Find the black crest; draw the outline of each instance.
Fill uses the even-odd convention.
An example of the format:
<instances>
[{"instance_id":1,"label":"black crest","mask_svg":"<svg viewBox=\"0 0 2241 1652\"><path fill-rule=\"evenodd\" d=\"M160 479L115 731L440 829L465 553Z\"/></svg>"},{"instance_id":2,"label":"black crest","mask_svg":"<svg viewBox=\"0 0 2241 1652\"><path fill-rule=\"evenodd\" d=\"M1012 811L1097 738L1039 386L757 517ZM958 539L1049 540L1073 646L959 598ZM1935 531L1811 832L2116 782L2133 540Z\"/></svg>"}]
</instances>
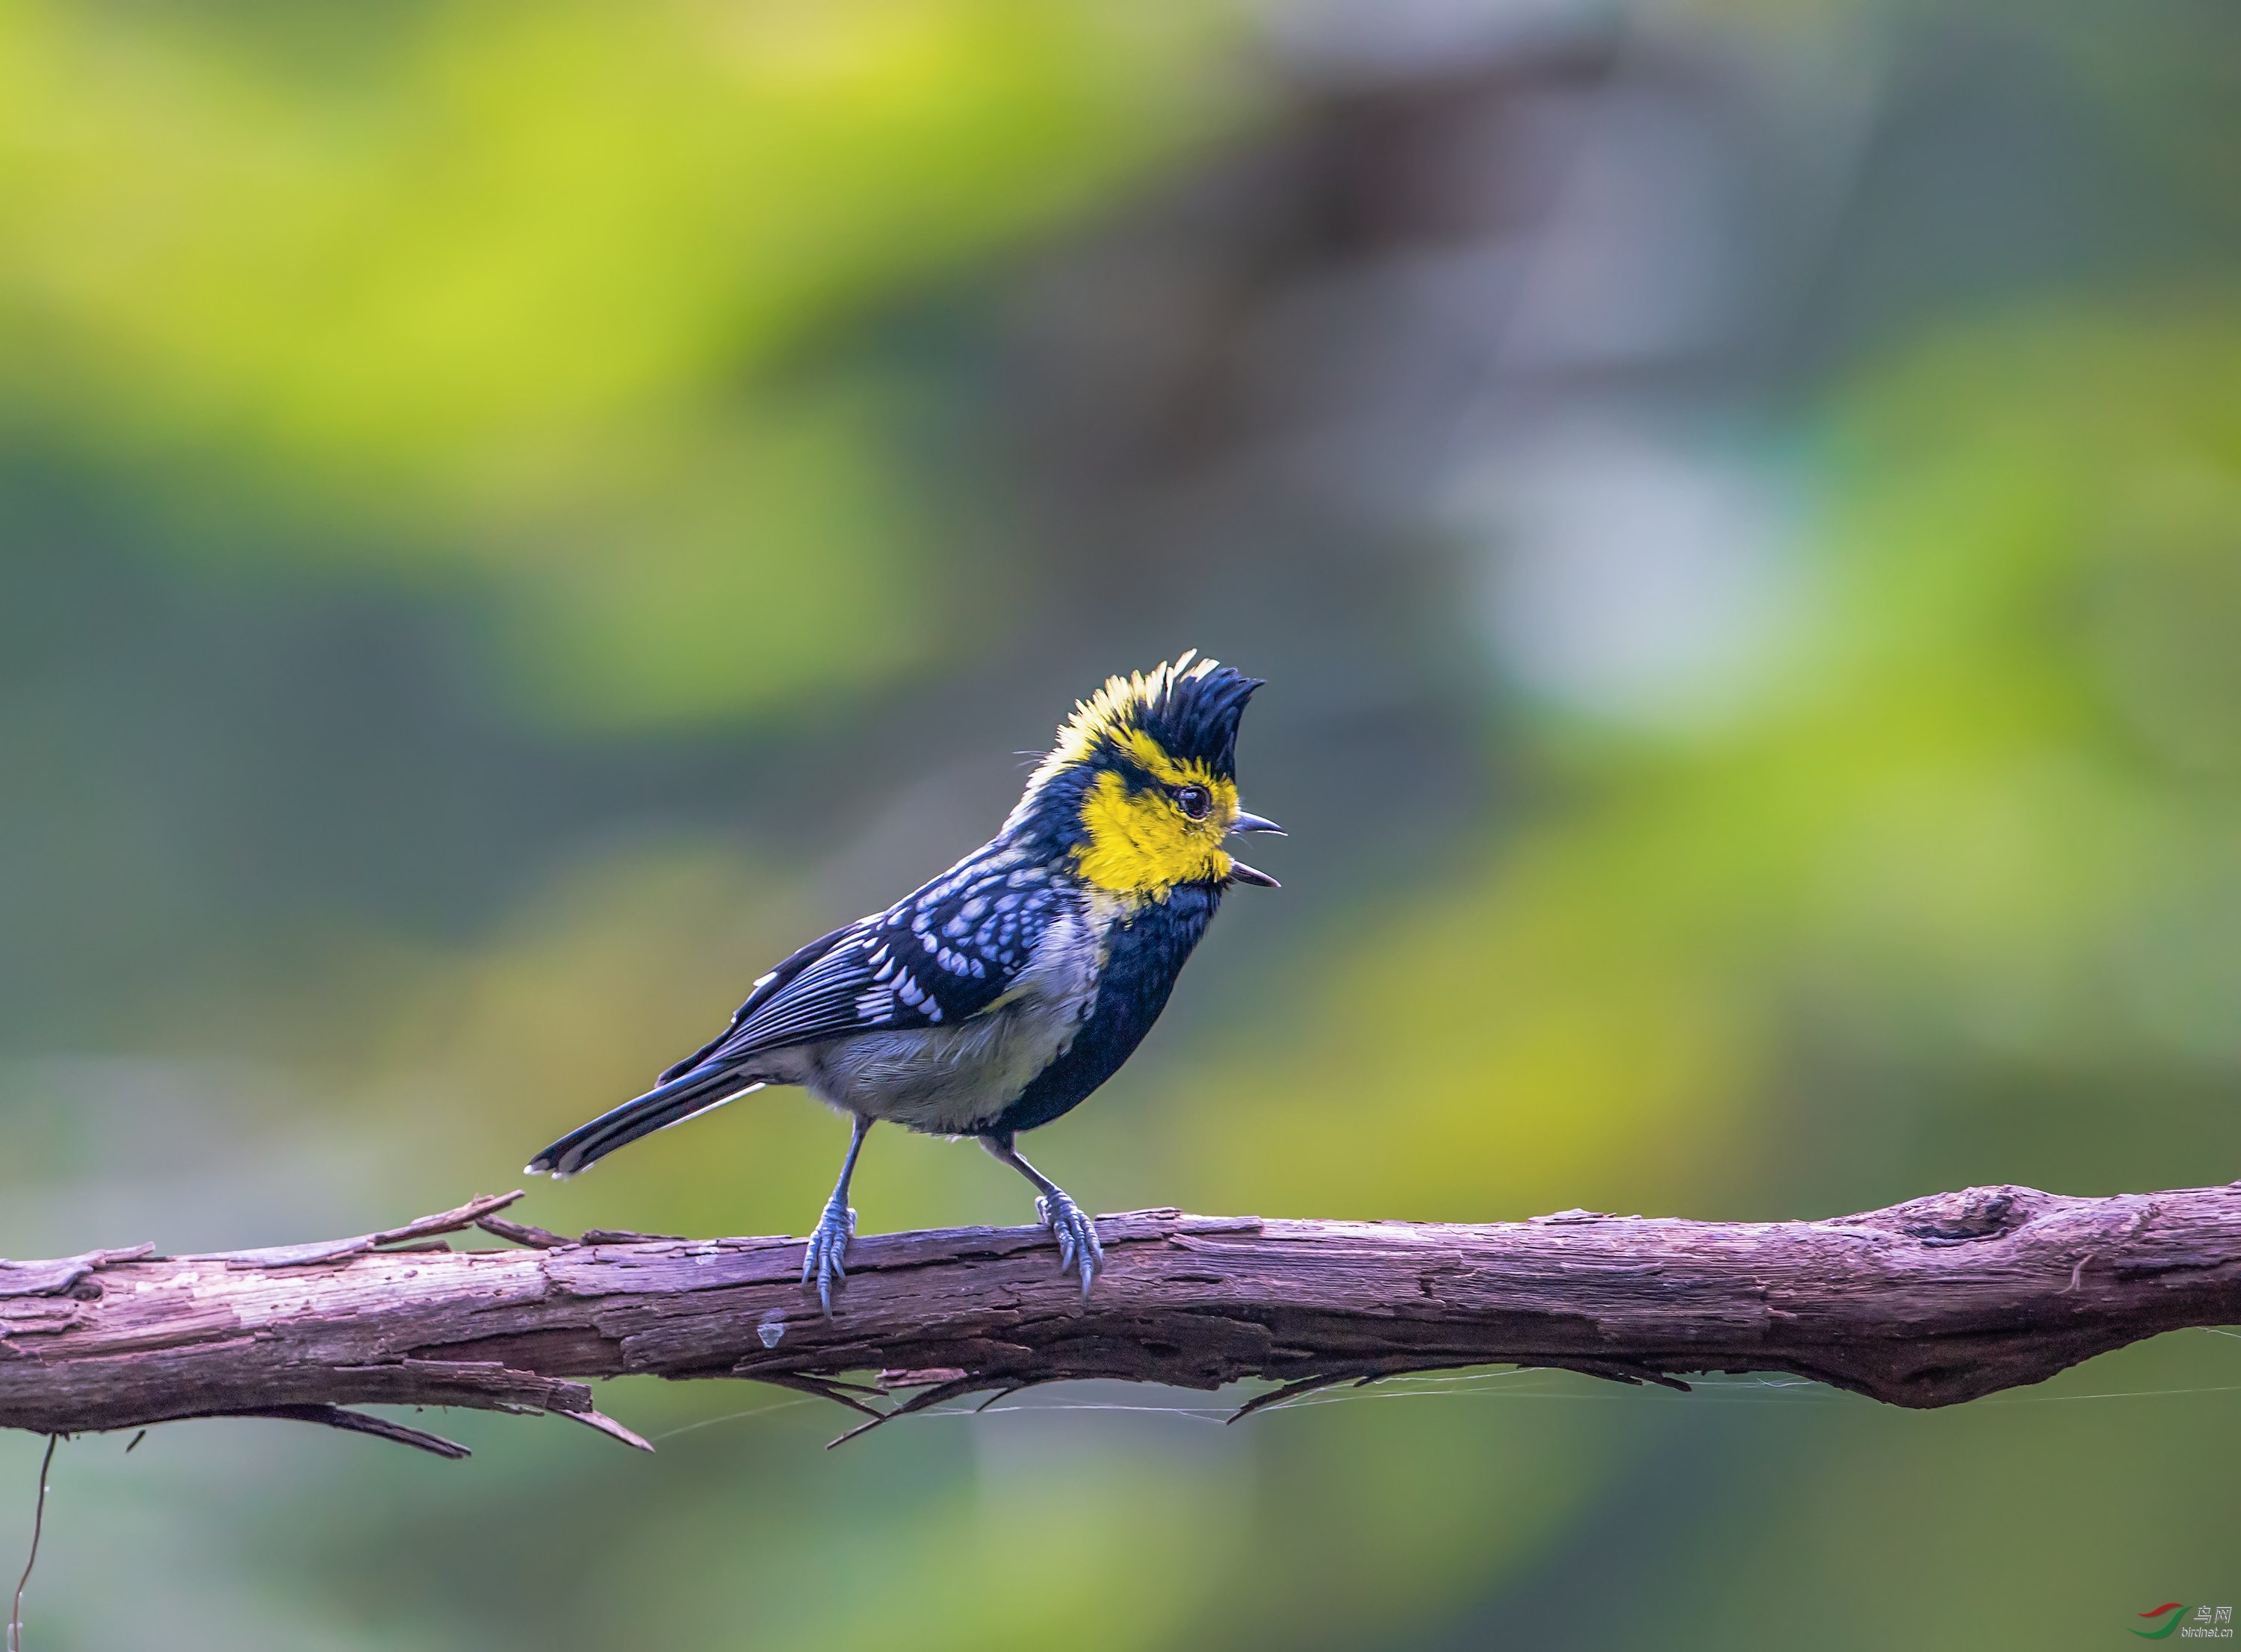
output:
<instances>
[{"instance_id":1,"label":"black crest","mask_svg":"<svg viewBox=\"0 0 2241 1652\"><path fill-rule=\"evenodd\" d=\"M1073 717L1059 730L1057 742L1031 778L1027 790L1031 798L1058 775L1088 760L1134 729L1151 736L1169 756L1181 762L1201 761L1218 775L1233 775L1237 729L1246 703L1262 683L1190 651L1148 672L1112 677L1092 698L1078 703Z\"/></svg>"},{"instance_id":2,"label":"black crest","mask_svg":"<svg viewBox=\"0 0 2241 1652\"><path fill-rule=\"evenodd\" d=\"M1245 676L1234 669L1208 660L1200 671L1176 670L1166 685L1165 692L1144 706L1134 721L1179 761L1204 761L1218 775L1233 776L1237 735L1243 710L1263 680Z\"/></svg>"}]
</instances>

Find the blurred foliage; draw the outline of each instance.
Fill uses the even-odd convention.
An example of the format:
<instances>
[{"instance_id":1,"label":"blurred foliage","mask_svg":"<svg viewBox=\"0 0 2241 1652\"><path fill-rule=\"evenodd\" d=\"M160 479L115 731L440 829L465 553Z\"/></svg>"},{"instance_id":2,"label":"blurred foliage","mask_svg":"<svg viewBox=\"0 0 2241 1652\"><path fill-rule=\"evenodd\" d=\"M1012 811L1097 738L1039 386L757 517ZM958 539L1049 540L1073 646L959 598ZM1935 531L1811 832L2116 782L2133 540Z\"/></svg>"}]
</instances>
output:
<instances>
[{"instance_id":1,"label":"blurred foliage","mask_svg":"<svg viewBox=\"0 0 2241 1652\"><path fill-rule=\"evenodd\" d=\"M88 9L23 0L0 10L0 393L12 418L159 478L198 531L179 543L224 558L271 537L256 515L291 510L350 530L286 535L287 548L404 578L472 579L493 602L529 707L596 723L717 715L836 685L861 685L945 657L944 628L964 624L881 426L899 417L894 370L860 366L833 339L848 320L1073 211L1206 136L1221 112L1210 52L1223 31L1219 11L1074 3L860 0L829 6L602 3Z\"/></svg>"},{"instance_id":2,"label":"blurred foliage","mask_svg":"<svg viewBox=\"0 0 2241 1652\"><path fill-rule=\"evenodd\" d=\"M1935 342L1867 384L1836 418L1827 444L1830 496L1805 603L1768 692L1717 730L1657 741L1557 720L1540 738L1557 782L1548 812L1481 865L1459 858L1425 899L1351 940L1348 962L1298 981L1303 1028L1278 1060L1255 1040L1183 1104L1205 1120L1225 1187L1253 1164L1255 1208L1482 1218L1622 1194L1669 1207L1708 1187L1807 1214L1826 1194L1788 1154L1769 1164L1756 1149L1807 1075L1841 1073L1916 1092L1903 1106L1963 1104L1970 1092L2117 1083L2174 1095L2230 1084L2241 1065L2241 335L2224 308L2183 305L2151 326L2064 311ZM2066 1157L2057 1141L1961 1174L2116 1187L2199 1174L2199 1135L2146 1131ZM1366 1164L1346 1122L1372 1116L1381 1151ZM1251 1142L1283 1137L1285 1154L1254 1155Z\"/></svg>"},{"instance_id":3,"label":"blurred foliage","mask_svg":"<svg viewBox=\"0 0 2241 1652\"><path fill-rule=\"evenodd\" d=\"M1401 33L1319 82L1313 29L1342 13L855 0L813 10L771 4L0 5L0 1252L189 1247L352 1232L500 1185L556 1130L633 1092L794 943L891 897L958 854L1000 818L1020 779L1008 759L1105 672L1199 644L1266 676L1242 748L1248 802L1294 828L1266 858L1288 885L1239 893L1134 1062L1032 1150L1086 1202L1481 1221L1575 1206L1715 1217L1832 1214L1974 1181L2149 1189L2218 1180L2241 1151L2241 345L2226 237L2236 107L2219 97L2228 23L2158 8L2119 38L2069 10L1883 16L1856 57L1885 76L1849 171L1810 174L1827 229L1736 239L1796 291L1738 298L1723 365L1604 354L1442 399L1509 323L1476 308L1539 244L1524 238L1580 177L1598 180L1562 269L1671 268L1653 235L1680 211L1772 188L1746 152L1810 150L1839 101L1798 83L1783 144L1752 129L1711 197L1683 198L1622 145L1576 165L1580 65L1749 119L1734 66L1796 21L1784 9L1710 7L1600 53L1471 60ZM651 1461L520 1419L445 1419L478 1457L462 1468L277 1424L70 1442L30 1600L30 1644L424 1647L2108 1645L2142 1608L2231 1595L2228 1491L2241 1353L2204 1332L2095 1361L2042 1389L1929 1416L1823 1391L1714 1379L1685 1398L1547 1374L1483 1373L1342 1393L1224 1428L1221 1398L1114 1389L1024 1397L826 1452L841 1420L793 1395L619 1383L605 1403L657 1438ZM1457 532L1409 460L1476 443L1500 456L1569 418L1745 432L1738 468L1807 501L1723 672L1750 689L1686 718L1597 712L1528 682L1474 594L1518 550ZM652 1139L522 1213L552 1227L774 1232L803 1226L845 1133L789 1092ZM1020 1220L1016 1178L958 1145L882 1131L855 1185L867 1227ZM21 1552L37 1441L0 1439L0 1555Z\"/></svg>"}]
</instances>

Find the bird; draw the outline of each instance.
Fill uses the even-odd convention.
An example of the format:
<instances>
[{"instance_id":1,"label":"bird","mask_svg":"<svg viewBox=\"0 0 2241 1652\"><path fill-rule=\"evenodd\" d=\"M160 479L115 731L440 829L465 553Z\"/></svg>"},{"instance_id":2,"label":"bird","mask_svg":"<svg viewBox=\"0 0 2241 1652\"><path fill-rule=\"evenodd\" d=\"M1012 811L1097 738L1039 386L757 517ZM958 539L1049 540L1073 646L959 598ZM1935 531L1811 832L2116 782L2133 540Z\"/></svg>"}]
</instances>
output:
<instances>
[{"instance_id":1,"label":"bird","mask_svg":"<svg viewBox=\"0 0 2241 1652\"><path fill-rule=\"evenodd\" d=\"M1104 1258L1095 1225L1068 1194L1017 1152L1015 1137L1069 1113L1123 1066L1163 1011L1180 973L1232 885L1281 886L1226 850L1232 834L1283 833L1239 804L1234 751L1242 712L1263 682L1190 650L1150 671L1114 676L1074 707L993 839L895 903L807 943L758 979L723 1032L659 1074L654 1087L559 1138L533 1158L527 1173L568 1178L624 1146L772 1084L799 1086L850 1120L852 1133L836 1184L806 1243L800 1279L829 1318L857 1221L849 1188L868 1131L881 1120L947 1138L970 1138L1034 1187L1039 1222L1056 1239L1061 1272L1078 1274L1085 1300Z\"/></svg>"}]
</instances>

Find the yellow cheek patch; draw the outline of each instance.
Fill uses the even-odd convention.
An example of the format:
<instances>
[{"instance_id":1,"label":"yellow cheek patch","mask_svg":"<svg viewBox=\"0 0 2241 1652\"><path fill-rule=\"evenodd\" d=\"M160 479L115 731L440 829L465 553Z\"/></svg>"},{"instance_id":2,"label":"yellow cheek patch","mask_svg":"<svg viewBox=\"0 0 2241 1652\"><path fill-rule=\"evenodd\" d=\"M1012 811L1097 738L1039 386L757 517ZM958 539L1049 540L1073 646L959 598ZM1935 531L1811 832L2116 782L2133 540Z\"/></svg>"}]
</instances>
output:
<instances>
[{"instance_id":1,"label":"yellow cheek patch","mask_svg":"<svg viewBox=\"0 0 2241 1652\"><path fill-rule=\"evenodd\" d=\"M1132 793L1120 772L1104 771L1083 799L1080 818L1090 841L1073 851L1083 879L1101 889L1162 899L1175 885L1227 878L1233 862L1219 846L1235 810L1234 786L1189 772L1159 752L1161 761L1183 777L1171 784L1201 784L1216 794L1205 820L1189 820L1164 793L1148 788ZM1147 739L1145 742L1155 753L1160 749Z\"/></svg>"}]
</instances>

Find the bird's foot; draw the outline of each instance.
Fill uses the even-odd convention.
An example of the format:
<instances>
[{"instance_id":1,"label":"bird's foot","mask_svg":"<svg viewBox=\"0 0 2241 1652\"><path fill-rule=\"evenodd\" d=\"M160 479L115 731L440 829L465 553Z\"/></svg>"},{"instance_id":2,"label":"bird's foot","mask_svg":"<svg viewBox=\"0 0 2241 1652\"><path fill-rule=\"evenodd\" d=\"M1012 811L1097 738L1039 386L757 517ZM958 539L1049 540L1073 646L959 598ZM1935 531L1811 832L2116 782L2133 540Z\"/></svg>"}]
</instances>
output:
<instances>
[{"instance_id":1,"label":"bird's foot","mask_svg":"<svg viewBox=\"0 0 2241 1652\"><path fill-rule=\"evenodd\" d=\"M1088 1296L1094 1277L1103 1263L1103 1250L1093 1221L1067 1194L1054 1188L1049 1194L1038 1197L1036 1203L1040 1224L1051 1229L1059 1242L1061 1271L1079 1272L1084 1298Z\"/></svg>"},{"instance_id":2,"label":"bird's foot","mask_svg":"<svg viewBox=\"0 0 2241 1652\"><path fill-rule=\"evenodd\" d=\"M856 1228L856 1210L834 1201L827 1203L806 1245L800 1282L806 1287L814 1284L826 1317L831 1318L833 1284L845 1279L844 1257Z\"/></svg>"}]
</instances>

